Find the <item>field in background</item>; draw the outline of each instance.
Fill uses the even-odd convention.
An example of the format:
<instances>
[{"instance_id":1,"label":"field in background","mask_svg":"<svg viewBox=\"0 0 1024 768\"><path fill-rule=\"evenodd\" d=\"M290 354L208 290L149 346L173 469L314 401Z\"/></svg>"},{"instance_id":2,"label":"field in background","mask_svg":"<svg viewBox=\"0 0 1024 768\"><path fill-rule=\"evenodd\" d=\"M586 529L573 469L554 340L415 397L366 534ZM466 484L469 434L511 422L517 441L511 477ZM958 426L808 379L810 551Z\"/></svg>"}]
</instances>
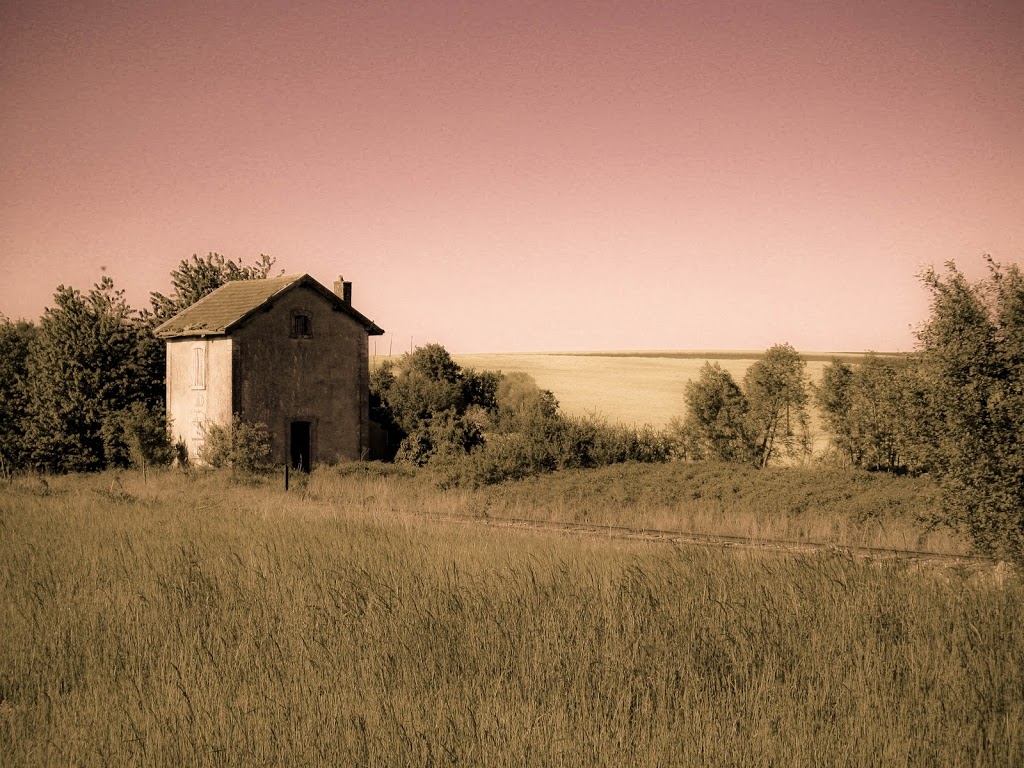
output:
<instances>
[{"instance_id":1,"label":"field in background","mask_svg":"<svg viewBox=\"0 0 1024 768\"><path fill-rule=\"evenodd\" d=\"M737 473L731 467L672 465L575 472L474 492L436 490L425 475L396 467L355 465L316 473L285 494L275 481L236 483L224 474L131 473L14 480L0 494L0 765L252 765L1021 765L1024 756L1024 585L1011 571L858 560L839 554L788 555L726 552L450 524L432 518L449 514L489 516L523 507L539 516L682 521L694 516L793 528L802 520L815 536L907 526L931 490L907 479L838 473L827 482L802 470Z\"/></svg>"},{"instance_id":2,"label":"field in background","mask_svg":"<svg viewBox=\"0 0 1024 768\"><path fill-rule=\"evenodd\" d=\"M639 426L646 424L659 428L666 426L672 418L685 416L685 382L696 378L705 361L717 361L740 383L748 367L760 356L757 352L706 351L702 352L639 352L452 355L460 365L483 370L500 370L506 373L520 371L530 374L541 388L552 390L565 414L579 416L596 415L615 422ZM805 355L810 381L819 382L824 367L833 357L828 354ZM861 356L844 353L839 356L852 362ZM818 420L812 411L812 427L816 427Z\"/></svg>"}]
</instances>

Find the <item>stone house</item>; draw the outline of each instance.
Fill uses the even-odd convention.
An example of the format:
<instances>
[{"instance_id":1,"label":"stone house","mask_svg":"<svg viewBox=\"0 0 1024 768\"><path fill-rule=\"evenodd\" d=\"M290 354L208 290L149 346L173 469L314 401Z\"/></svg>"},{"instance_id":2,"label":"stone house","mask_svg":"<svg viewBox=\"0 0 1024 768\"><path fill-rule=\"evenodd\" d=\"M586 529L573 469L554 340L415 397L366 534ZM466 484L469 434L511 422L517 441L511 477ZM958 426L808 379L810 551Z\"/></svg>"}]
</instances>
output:
<instances>
[{"instance_id":1,"label":"stone house","mask_svg":"<svg viewBox=\"0 0 1024 768\"><path fill-rule=\"evenodd\" d=\"M307 470L315 463L330 463L366 458L369 448L369 379L368 336L383 334L383 330L351 306L351 283L338 278L333 292L306 274L257 280L229 282L157 327L154 334L166 341L166 402L174 442L184 441L191 460L197 460L208 424L230 425L234 414L249 423L265 423L271 435L271 461Z\"/></svg>"}]
</instances>

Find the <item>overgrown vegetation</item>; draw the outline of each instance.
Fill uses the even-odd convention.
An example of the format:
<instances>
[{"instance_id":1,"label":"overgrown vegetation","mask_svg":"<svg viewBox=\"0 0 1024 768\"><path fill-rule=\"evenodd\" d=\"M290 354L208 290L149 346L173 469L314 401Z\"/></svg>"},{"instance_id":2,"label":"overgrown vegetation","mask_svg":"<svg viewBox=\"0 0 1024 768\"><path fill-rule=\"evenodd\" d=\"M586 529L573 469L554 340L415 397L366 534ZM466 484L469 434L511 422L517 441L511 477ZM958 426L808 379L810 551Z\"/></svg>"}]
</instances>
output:
<instances>
[{"instance_id":1,"label":"overgrown vegetation","mask_svg":"<svg viewBox=\"0 0 1024 768\"><path fill-rule=\"evenodd\" d=\"M270 467L270 453L271 445L269 432L267 426L261 423L248 423L236 414L229 426L215 423L207 424L204 430L204 441L198 457L214 468L228 468L246 474L254 474L267 471Z\"/></svg>"},{"instance_id":2,"label":"overgrown vegetation","mask_svg":"<svg viewBox=\"0 0 1024 768\"><path fill-rule=\"evenodd\" d=\"M155 474L145 486L135 473L16 480L0 498L0 581L5 607L0 643L0 763L100 765L559 765L1018 765L1024 762L1024 593L1020 579L999 570L931 569L909 564L863 562L840 555L764 556L438 524L408 513L436 514L521 492L524 506L539 511L571 490L598 515L614 515L621 466L472 491L439 491L403 465L362 465L312 474L304 494L224 483L221 475ZM679 486L722 491L803 474L719 465L676 464L638 468L662 478L631 487L635 504L653 503L670 472L685 472ZM857 481L888 489L912 487L921 480L850 473ZM550 497L530 494L551 482Z\"/></svg>"}]
</instances>

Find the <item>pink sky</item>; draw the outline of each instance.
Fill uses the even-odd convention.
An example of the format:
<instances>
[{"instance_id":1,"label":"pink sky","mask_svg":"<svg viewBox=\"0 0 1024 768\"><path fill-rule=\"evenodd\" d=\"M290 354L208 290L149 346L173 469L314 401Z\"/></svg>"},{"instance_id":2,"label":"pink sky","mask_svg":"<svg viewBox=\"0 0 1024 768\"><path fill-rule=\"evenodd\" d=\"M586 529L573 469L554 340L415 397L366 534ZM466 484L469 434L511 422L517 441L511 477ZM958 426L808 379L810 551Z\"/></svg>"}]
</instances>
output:
<instances>
[{"instance_id":1,"label":"pink sky","mask_svg":"<svg viewBox=\"0 0 1024 768\"><path fill-rule=\"evenodd\" d=\"M355 305L390 333L376 342L379 353L436 340L455 352L623 349L760 349L785 340L804 350L908 350L928 305L915 273L953 258L974 275L987 251L1003 262L1024 262L1024 2L911 2L559 2L467 1L72 3L41 0L0 6L0 169L0 313L36 319L60 282L87 289L105 268L135 306L144 306L150 290L169 290L169 272L183 257L214 251L250 261L263 251L288 273L308 272L329 286L339 272L354 281Z\"/></svg>"}]
</instances>

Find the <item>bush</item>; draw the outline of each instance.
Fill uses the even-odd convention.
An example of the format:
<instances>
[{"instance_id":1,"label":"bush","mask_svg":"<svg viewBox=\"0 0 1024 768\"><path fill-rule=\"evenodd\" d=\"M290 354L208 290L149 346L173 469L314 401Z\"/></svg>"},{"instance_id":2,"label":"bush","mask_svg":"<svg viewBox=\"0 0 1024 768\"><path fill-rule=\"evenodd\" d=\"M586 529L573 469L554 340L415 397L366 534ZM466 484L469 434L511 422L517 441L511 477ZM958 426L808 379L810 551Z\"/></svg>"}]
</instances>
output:
<instances>
[{"instance_id":1,"label":"bush","mask_svg":"<svg viewBox=\"0 0 1024 768\"><path fill-rule=\"evenodd\" d=\"M672 445L667 435L648 426L637 429L608 423L595 417L578 418L553 416L532 418L524 421L517 432L489 434L481 444L464 454L449 454L444 461L436 462L443 487L465 486L476 487L536 476L557 470L591 468L627 462L652 463L668 461L671 456Z\"/></svg>"},{"instance_id":2,"label":"bush","mask_svg":"<svg viewBox=\"0 0 1024 768\"><path fill-rule=\"evenodd\" d=\"M270 467L270 439L267 426L261 423L250 423L243 421L236 413L229 428L218 424L210 424L205 427L205 441L200 453L200 458L211 466L219 468L226 467L249 474L267 471Z\"/></svg>"},{"instance_id":3,"label":"bush","mask_svg":"<svg viewBox=\"0 0 1024 768\"><path fill-rule=\"evenodd\" d=\"M396 456L396 461L422 466L438 459L453 460L466 455L471 450L483 442L483 435L477 423L471 418L458 414L453 411L444 411L421 423L402 441Z\"/></svg>"},{"instance_id":4,"label":"bush","mask_svg":"<svg viewBox=\"0 0 1024 768\"><path fill-rule=\"evenodd\" d=\"M104 421L101 431L104 443L104 450L108 463L114 466L131 466L139 468L149 466L170 464L174 456L170 440L166 417L162 409L149 409L142 403L136 402L126 409L110 414Z\"/></svg>"}]
</instances>

